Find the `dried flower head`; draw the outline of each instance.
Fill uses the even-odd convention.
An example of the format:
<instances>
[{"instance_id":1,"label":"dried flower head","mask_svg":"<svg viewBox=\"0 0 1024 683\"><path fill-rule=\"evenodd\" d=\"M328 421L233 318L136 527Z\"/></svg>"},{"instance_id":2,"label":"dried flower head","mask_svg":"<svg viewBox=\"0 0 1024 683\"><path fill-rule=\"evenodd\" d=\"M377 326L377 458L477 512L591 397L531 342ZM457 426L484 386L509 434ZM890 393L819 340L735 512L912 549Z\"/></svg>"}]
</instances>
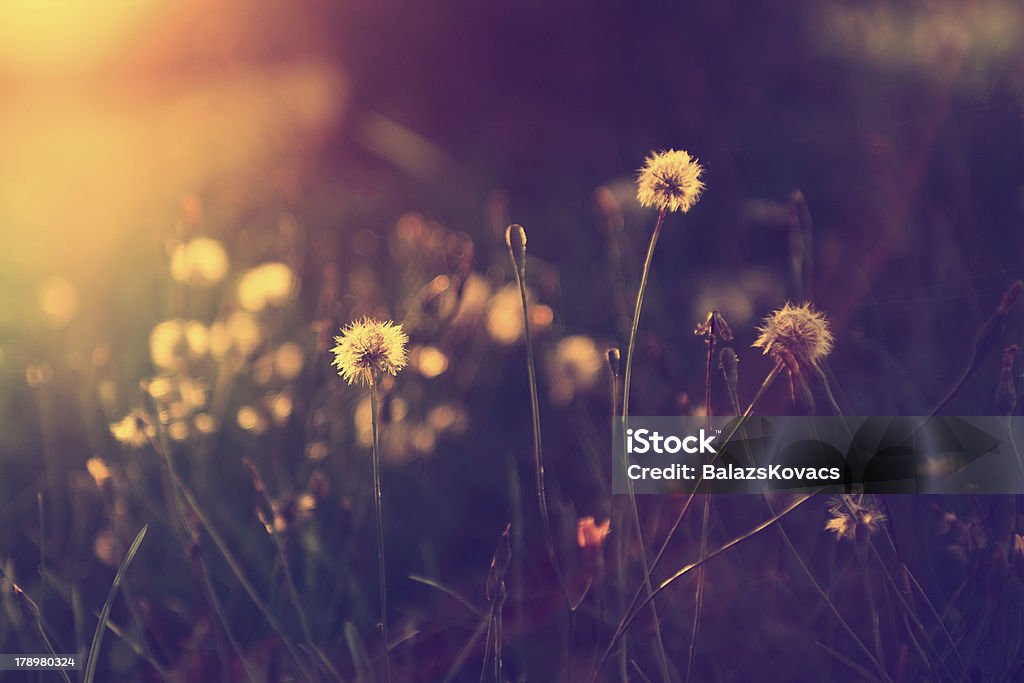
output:
<instances>
[{"instance_id":1,"label":"dried flower head","mask_svg":"<svg viewBox=\"0 0 1024 683\"><path fill-rule=\"evenodd\" d=\"M708 342L712 341L713 337L727 342L733 340L733 334L731 329L724 317L718 310L712 310L707 316L704 321L695 326L694 335L706 337Z\"/></svg>"},{"instance_id":2,"label":"dried flower head","mask_svg":"<svg viewBox=\"0 0 1024 683\"><path fill-rule=\"evenodd\" d=\"M787 301L784 307L770 314L759 329L760 335L752 345L763 349L765 355L771 355L775 361L785 363L790 372L797 372L804 367L817 367L818 363L831 352L834 338L829 329L829 323L823 314L812 309L809 302L797 307Z\"/></svg>"},{"instance_id":3,"label":"dried flower head","mask_svg":"<svg viewBox=\"0 0 1024 683\"><path fill-rule=\"evenodd\" d=\"M381 374L397 374L407 363L406 345L409 339L400 326L390 321L383 322L364 317L362 320L352 322L342 330L341 336L335 337L336 345L332 350L335 355L333 363L338 369L338 374L350 384L360 383L367 386L376 381Z\"/></svg>"},{"instance_id":4,"label":"dried flower head","mask_svg":"<svg viewBox=\"0 0 1024 683\"><path fill-rule=\"evenodd\" d=\"M704 187L701 181L702 166L684 150L670 150L651 154L645 161L644 167L638 172L637 187L637 199L642 206L659 208L659 210L672 212L677 211L688 212L697 202Z\"/></svg>"},{"instance_id":5,"label":"dried flower head","mask_svg":"<svg viewBox=\"0 0 1024 683\"><path fill-rule=\"evenodd\" d=\"M147 414L140 410L134 410L119 421L110 424L110 431L117 441L125 445L135 448L139 448L146 444L149 439L155 437L155 430Z\"/></svg>"},{"instance_id":6,"label":"dried flower head","mask_svg":"<svg viewBox=\"0 0 1024 683\"><path fill-rule=\"evenodd\" d=\"M858 529L862 529L869 535L876 533L886 518L873 502L862 495L844 495L834 499L829 506L830 519L826 522L825 530L834 533L837 541L846 539L852 542L856 540Z\"/></svg>"}]
</instances>

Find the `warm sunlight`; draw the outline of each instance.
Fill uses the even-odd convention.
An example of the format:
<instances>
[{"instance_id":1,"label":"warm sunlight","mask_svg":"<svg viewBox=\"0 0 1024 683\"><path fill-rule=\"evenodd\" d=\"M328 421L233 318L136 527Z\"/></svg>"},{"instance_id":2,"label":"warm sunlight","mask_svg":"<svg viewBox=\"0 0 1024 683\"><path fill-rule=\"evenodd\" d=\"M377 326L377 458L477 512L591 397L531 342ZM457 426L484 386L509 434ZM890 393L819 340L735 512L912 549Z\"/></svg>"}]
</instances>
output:
<instances>
[{"instance_id":1,"label":"warm sunlight","mask_svg":"<svg viewBox=\"0 0 1024 683\"><path fill-rule=\"evenodd\" d=\"M111 54L130 33L139 27L164 0L10 0L0 4L0 70L26 75L48 72L73 72L84 71Z\"/></svg>"}]
</instances>

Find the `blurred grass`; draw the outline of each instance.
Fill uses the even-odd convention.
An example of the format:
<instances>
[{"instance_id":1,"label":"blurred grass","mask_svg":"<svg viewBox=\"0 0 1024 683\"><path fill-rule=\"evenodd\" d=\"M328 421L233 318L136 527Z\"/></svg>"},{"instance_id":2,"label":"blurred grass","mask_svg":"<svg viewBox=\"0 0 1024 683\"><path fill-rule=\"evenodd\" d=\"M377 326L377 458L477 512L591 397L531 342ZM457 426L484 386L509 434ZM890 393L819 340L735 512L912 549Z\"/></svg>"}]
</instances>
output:
<instances>
[{"instance_id":1,"label":"blurred grass","mask_svg":"<svg viewBox=\"0 0 1024 683\"><path fill-rule=\"evenodd\" d=\"M429 8L402 2L248 6L220 0L210 5L155 3L119 29L88 60L2 41L0 87L7 105L0 121L0 497L0 652L36 652L41 646L17 605L13 583L35 600L57 651L81 650L136 529L151 526L112 612L96 680L235 681L334 678L305 641L316 643L345 680L380 680L369 439L369 402L334 377L326 352L339 325L364 314L397 319L411 334L411 367L382 388L384 509L394 680L478 680L488 668L477 609L485 609L488 566L507 523L513 522L502 657L506 680L584 680L621 617L618 599L642 581L636 535L616 527L600 564L575 542L580 517L609 518L607 417L612 413L604 351L626 341L618 298L632 299L652 218L633 202L632 173L649 149L685 145L706 163L709 191L684 224L662 235L637 345L634 414L700 413L707 349L691 330L712 309L723 310L736 335L738 404L746 404L772 365L749 347L758 319L796 293L791 268L791 192L800 187L813 220L811 292L834 323L836 398L858 414L923 414L938 402L968 361L975 335L1021 270L1021 9L1007 2L909 4L801 2L780 6L517 8L461 3ZM826 501L810 500L786 518L783 533L760 533L706 564L700 635L690 680L849 679L858 652L837 612L896 680L1013 680L1021 675L1023 522L1019 498L889 497L886 530L863 555L825 534ZM520 303L502 239L514 220L531 233L526 275L555 549L571 586L594 582L570 629L536 510ZM653 578L660 583L680 569L765 521L762 501L717 495L703 536L700 515L684 516ZM693 627L693 584L658 595L671 676L682 681ZM153 449L123 447L108 426L140 408L209 519L194 518ZM950 413L991 413L1001 362L992 352L946 408ZM661 547L684 501L661 496L639 501L647 549ZM658 679L652 624L640 617L628 633L628 670ZM277 624L268 623L212 540L216 529ZM197 250L191 269L174 263L198 239L215 240L227 258L223 273ZM784 382L775 383L759 408L766 414L794 411ZM996 350L1023 339L1020 311L1011 311ZM255 490L241 459L252 460L265 482L266 498ZM715 413L731 411L730 391L717 384Z\"/></svg>"}]
</instances>

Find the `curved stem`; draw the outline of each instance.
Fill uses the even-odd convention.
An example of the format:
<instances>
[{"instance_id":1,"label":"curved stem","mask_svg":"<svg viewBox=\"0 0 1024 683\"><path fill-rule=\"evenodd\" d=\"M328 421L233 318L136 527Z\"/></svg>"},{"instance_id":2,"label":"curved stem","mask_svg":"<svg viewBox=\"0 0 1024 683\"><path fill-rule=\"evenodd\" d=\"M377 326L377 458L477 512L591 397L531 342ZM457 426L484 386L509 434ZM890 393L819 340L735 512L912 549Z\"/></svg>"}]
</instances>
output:
<instances>
[{"instance_id":1,"label":"curved stem","mask_svg":"<svg viewBox=\"0 0 1024 683\"><path fill-rule=\"evenodd\" d=\"M654 252L666 215L666 211L662 209L659 214L648 248L642 271L640 285L637 296L632 324L628 341L624 377L622 414L624 423L628 421L631 382L633 359L638 328Z\"/></svg>"},{"instance_id":2,"label":"curved stem","mask_svg":"<svg viewBox=\"0 0 1024 683\"><path fill-rule=\"evenodd\" d=\"M390 645L387 624L386 582L381 482L381 464L379 440L378 407L378 391L376 378L370 383L372 439L372 456L378 556L380 608L380 626L384 643L384 655L386 674L386 681L391 682L390 655L389 651Z\"/></svg>"}]
</instances>

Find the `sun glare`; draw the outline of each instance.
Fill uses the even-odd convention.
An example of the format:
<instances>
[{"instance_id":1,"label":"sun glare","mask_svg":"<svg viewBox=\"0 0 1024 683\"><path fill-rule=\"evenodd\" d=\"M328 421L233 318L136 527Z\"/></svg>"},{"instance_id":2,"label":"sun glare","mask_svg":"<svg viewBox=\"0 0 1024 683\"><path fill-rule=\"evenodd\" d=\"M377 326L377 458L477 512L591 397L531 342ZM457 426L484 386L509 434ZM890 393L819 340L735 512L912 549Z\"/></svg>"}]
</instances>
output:
<instances>
[{"instance_id":1,"label":"sun glare","mask_svg":"<svg viewBox=\"0 0 1024 683\"><path fill-rule=\"evenodd\" d=\"M162 0L100 0L89 2L82 0L14 0L0 4L0 65L6 70L27 74L56 71L61 72L85 70L94 65L108 55L161 4Z\"/></svg>"}]
</instances>

